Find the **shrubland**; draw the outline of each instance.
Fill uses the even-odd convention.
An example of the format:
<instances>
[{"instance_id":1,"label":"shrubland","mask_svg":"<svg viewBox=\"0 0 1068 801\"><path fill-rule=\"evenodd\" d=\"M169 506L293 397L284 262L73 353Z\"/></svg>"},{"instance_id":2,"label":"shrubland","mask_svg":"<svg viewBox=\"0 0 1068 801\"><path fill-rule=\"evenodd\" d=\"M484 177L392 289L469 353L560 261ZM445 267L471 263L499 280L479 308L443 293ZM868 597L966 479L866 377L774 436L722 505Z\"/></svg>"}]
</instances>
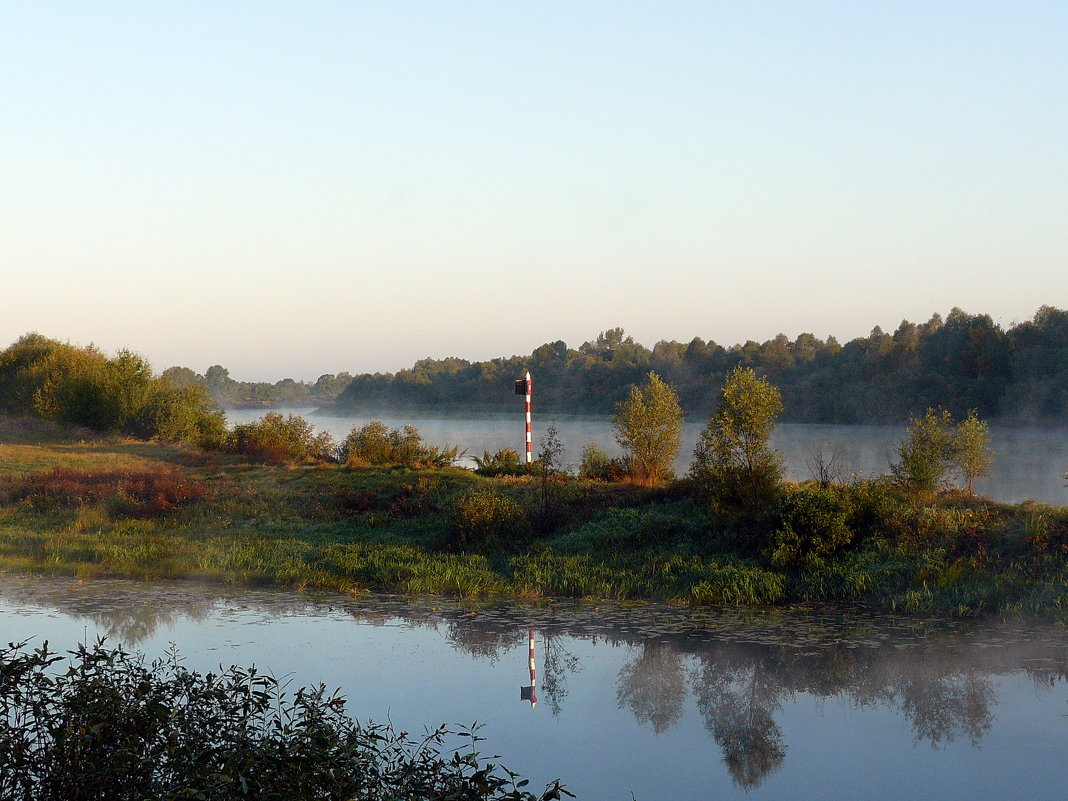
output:
<instances>
[{"instance_id":1,"label":"shrubland","mask_svg":"<svg viewBox=\"0 0 1068 801\"><path fill-rule=\"evenodd\" d=\"M655 486L589 479L549 470L489 477L458 467L352 466L336 461L252 462L238 454L118 437L71 439L46 423L33 435L25 423L21 442L0 443L0 568L22 571L147 579L172 578L352 591L377 590L464 596L563 596L742 604L829 602L916 613L1029 614L1068 620L1068 507L996 503L954 487L921 494L890 476L838 482L778 483L758 510L723 502L692 476Z\"/></svg>"}]
</instances>

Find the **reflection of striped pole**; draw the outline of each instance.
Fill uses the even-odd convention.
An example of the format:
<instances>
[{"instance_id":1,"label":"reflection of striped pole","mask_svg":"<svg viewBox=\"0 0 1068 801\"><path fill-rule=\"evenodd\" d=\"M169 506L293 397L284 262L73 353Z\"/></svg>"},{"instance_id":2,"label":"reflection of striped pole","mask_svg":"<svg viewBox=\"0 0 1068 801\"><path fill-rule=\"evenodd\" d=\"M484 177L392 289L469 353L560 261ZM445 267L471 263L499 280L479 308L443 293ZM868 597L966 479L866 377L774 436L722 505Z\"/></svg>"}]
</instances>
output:
<instances>
[{"instance_id":1,"label":"reflection of striped pole","mask_svg":"<svg viewBox=\"0 0 1068 801\"><path fill-rule=\"evenodd\" d=\"M536 706L537 701L536 692L536 668L535 653L534 630L529 630L529 664L531 687L531 693L530 697L532 709Z\"/></svg>"},{"instance_id":2,"label":"reflection of striped pole","mask_svg":"<svg viewBox=\"0 0 1068 801\"><path fill-rule=\"evenodd\" d=\"M526 394L525 399L526 425L526 465L532 464L532 438L531 415L532 379L530 373L527 371L525 381Z\"/></svg>"}]
</instances>

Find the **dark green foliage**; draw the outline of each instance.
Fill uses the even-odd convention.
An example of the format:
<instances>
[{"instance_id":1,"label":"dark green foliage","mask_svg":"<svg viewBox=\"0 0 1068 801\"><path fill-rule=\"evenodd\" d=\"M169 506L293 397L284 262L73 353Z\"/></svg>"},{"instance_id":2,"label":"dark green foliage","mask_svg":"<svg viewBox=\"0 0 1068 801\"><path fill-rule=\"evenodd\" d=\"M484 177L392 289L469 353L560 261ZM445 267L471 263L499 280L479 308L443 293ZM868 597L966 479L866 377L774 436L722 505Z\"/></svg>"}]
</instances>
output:
<instances>
[{"instance_id":1,"label":"dark green foliage","mask_svg":"<svg viewBox=\"0 0 1068 801\"><path fill-rule=\"evenodd\" d=\"M139 656L100 643L78 646L65 670L63 657L43 646L32 652L23 644L0 648L0 797L8 801L158 801L174 799L284 801L362 801L444 799L537 801L513 772L480 759L474 748L480 739L473 730L461 731L459 742L443 727L416 741L388 727L359 724L345 715L345 700L321 685L287 694L274 677L239 667L205 675L185 668L176 654L149 665ZM546 788L542 801L570 794L556 783Z\"/></svg>"},{"instance_id":2,"label":"dark green foliage","mask_svg":"<svg viewBox=\"0 0 1068 801\"><path fill-rule=\"evenodd\" d=\"M529 368L535 377L537 406L544 412L578 412L604 414L626 396L628 385L639 383L651 369L676 389L686 412L712 413L718 388L734 368L751 367L781 389L787 421L839 423L874 422L894 423L940 404L960 418L973 408L983 418L1065 422L1068 412L1068 311L1042 306L1033 319L1003 331L988 315L971 315L954 308L944 320L938 313L919 325L904 320L892 334L875 327L870 334L841 345L833 336L822 340L810 333L724 347L696 336L690 343L658 342L651 350L626 337L621 329L612 329L574 349L559 341L540 346L530 354L472 363L462 359L420 360L410 369L391 374L357 375L338 398L338 407L356 410L390 407L455 408L503 411L512 410L511 381Z\"/></svg>"},{"instance_id":3,"label":"dark green foliage","mask_svg":"<svg viewBox=\"0 0 1068 801\"><path fill-rule=\"evenodd\" d=\"M297 462L311 460L328 461L332 459L335 447L332 437L326 432L316 433L313 425L302 417L293 415L283 416L272 411L259 420L235 426L228 435L226 447L232 452L246 456L256 461L272 463Z\"/></svg>"},{"instance_id":4,"label":"dark green foliage","mask_svg":"<svg viewBox=\"0 0 1068 801\"><path fill-rule=\"evenodd\" d=\"M458 446L442 447L425 444L417 428L407 424L401 429L390 429L381 421L371 420L367 424L353 428L338 449L338 459L349 467L365 467L371 465L396 465L425 468L444 467L452 464L462 456Z\"/></svg>"},{"instance_id":5,"label":"dark green foliage","mask_svg":"<svg viewBox=\"0 0 1068 801\"><path fill-rule=\"evenodd\" d=\"M526 509L514 500L488 488L479 488L462 493L453 501L448 510L448 520L453 542L458 549L464 552L492 553L505 548L515 549L527 543L530 532L530 520Z\"/></svg>"},{"instance_id":6,"label":"dark green foliage","mask_svg":"<svg viewBox=\"0 0 1068 801\"><path fill-rule=\"evenodd\" d=\"M609 555L647 550L681 551L690 549L702 539L703 523L698 509L691 501L681 501L673 504L650 504L639 507L623 508L611 508L595 519L574 528L547 541L554 549L568 553Z\"/></svg>"},{"instance_id":7,"label":"dark green foliage","mask_svg":"<svg viewBox=\"0 0 1068 801\"><path fill-rule=\"evenodd\" d=\"M854 535L848 524L854 512L846 489L834 487L803 486L799 487L785 486L780 490L774 513L778 526L772 534L768 553L769 563L778 568L817 567L853 541Z\"/></svg>"},{"instance_id":8,"label":"dark green foliage","mask_svg":"<svg viewBox=\"0 0 1068 801\"><path fill-rule=\"evenodd\" d=\"M1068 555L1068 507L1061 507L1054 510L1048 510L1040 508L1034 510L1027 520L1026 532L1025 536L1029 547L1037 553L1046 553Z\"/></svg>"},{"instance_id":9,"label":"dark green foliage","mask_svg":"<svg viewBox=\"0 0 1068 801\"><path fill-rule=\"evenodd\" d=\"M848 502L852 511L849 523L850 528L854 531L858 540L881 535L887 534L887 523L905 503L899 488L887 476L873 478L858 478L849 484L838 488L848 494Z\"/></svg>"}]
</instances>

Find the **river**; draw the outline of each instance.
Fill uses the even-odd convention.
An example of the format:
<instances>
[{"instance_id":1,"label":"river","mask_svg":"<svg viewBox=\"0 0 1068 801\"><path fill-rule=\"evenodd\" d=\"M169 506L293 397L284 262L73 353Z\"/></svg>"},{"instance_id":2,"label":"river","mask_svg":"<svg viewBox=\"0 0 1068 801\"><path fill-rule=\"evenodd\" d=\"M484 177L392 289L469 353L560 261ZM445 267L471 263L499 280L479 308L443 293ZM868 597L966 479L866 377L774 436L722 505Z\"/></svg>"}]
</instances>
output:
<instances>
[{"instance_id":1,"label":"river","mask_svg":"<svg viewBox=\"0 0 1068 801\"><path fill-rule=\"evenodd\" d=\"M991 445L996 457L992 476L975 481L975 491L1000 501L1013 503L1029 499L1056 505L1068 504L1068 487L1064 475L1068 468L1068 428L991 427ZM812 477L811 464L818 453L827 463L834 461L839 477L888 473L889 460L905 433L905 426L779 424L773 434L773 445L784 454L788 480L802 480ZM523 452L525 431L521 413L512 418L419 417L384 414L375 417L393 428L413 423L429 443L440 445L459 445L470 456L507 447ZM609 420L560 416L534 419L535 454L546 425L555 424L565 447L564 462L576 466L586 443L594 442L611 455L620 453ZM317 413L312 409L281 410L301 415L341 441L355 425L366 424L370 416L331 416ZM688 421L683 428L683 443L675 468L679 475L686 473L704 421ZM232 424L261 418L265 410L227 410L228 421Z\"/></svg>"},{"instance_id":2,"label":"river","mask_svg":"<svg viewBox=\"0 0 1068 801\"><path fill-rule=\"evenodd\" d=\"M816 610L743 611L612 604L484 605L392 596L314 597L280 591L207 588L194 585L0 576L0 620L4 642L35 638L62 650L103 635L157 657L175 643L189 667L201 670L252 664L298 686L321 682L343 690L355 718L384 721L416 733L440 723L483 723L484 753L501 755L501 762L529 778L534 789L559 776L579 798L647 801L701 799L1062 799L1068 779L1068 633L1063 628L1015 623L979 625ZM532 703L528 648L533 633L536 670Z\"/></svg>"}]
</instances>

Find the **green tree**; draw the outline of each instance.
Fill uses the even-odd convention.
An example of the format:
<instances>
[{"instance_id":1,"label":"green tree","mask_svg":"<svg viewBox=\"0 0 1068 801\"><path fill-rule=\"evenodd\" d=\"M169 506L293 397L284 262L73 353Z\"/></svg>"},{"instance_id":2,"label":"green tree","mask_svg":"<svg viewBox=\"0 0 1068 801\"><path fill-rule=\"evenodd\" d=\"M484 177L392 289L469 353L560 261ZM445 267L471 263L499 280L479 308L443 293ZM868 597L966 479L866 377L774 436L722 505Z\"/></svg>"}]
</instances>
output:
<instances>
[{"instance_id":1,"label":"green tree","mask_svg":"<svg viewBox=\"0 0 1068 801\"><path fill-rule=\"evenodd\" d=\"M949 469L953 466L957 445L952 414L948 410L928 408L924 416L912 418L906 437L898 447L898 460L891 464L891 471L894 478L907 489L917 494L926 495L934 493L945 481Z\"/></svg>"},{"instance_id":2,"label":"green tree","mask_svg":"<svg viewBox=\"0 0 1068 801\"><path fill-rule=\"evenodd\" d=\"M172 366L163 371L160 377L166 379L174 388L182 388L187 386L203 384L204 378L188 367L180 366Z\"/></svg>"},{"instance_id":3,"label":"green tree","mask_svg":"<svg viewBox=\"0 0 1068 801\"><path fill-rule=\"evenodd\" d=\"M627 399L617 404L612 420L617 441L624 450L631 478L639 484L656 485L670 473L672 464L679 450L683 414L676 392L651 371L643 387L631 386Z\"/></svg>"},{"instance_id":4,"label":"green tree","mask_svg":"<svg viewBox=\"0 0 1068 801\"><path fill-rule=\"evenodd\" d=\"M958 423L954 445L954 458L957 467L966 484L967 491L973 494L973 482L974 478L990 475L994 455L989 449L989 432L987 423L978 418L976 410L970 410L965 420Z\"/></svg>"},{"instance_id":5,"label":"green tree","mask_svg":"<svg viewBox=\"0 0 1068 801\"><path fill-rule=\"evenodd\" d=\"M753 369L738 367L727 376L720 393L718 408L700 435L691 472L698 486L723 508L740 510L753 515L772 499L781 479L783 468L783 456L770 446L770 438L783 407L779 390L764 378L758 377Z\"/></svg>"}]
</instances>

